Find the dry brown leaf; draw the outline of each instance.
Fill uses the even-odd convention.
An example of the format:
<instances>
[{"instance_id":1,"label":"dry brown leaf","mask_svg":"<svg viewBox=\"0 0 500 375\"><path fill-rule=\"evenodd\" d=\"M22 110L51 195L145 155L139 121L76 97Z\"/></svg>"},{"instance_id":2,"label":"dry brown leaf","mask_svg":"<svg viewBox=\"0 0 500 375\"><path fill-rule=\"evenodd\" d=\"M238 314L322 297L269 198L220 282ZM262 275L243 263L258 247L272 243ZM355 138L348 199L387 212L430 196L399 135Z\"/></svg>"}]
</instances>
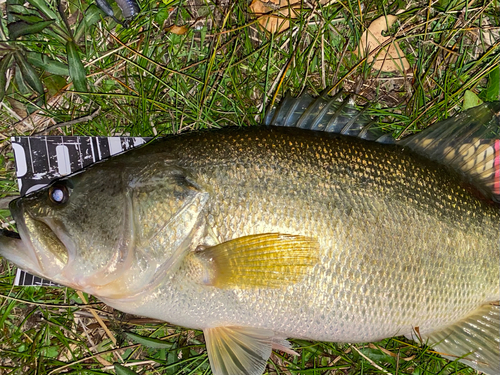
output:
<instances>
[{"instance_id":1,"label":"dry brown leaf","mask_svg":"<svg viewBox=\"0 0 500 375\"><path fill-rule=\"evenodd\" d=\"M96 360L102 364L100 365L107 366L111 366L112 364L112 363L108 361L99 355L94 356L95 359L98 359Z\"/></svg>"},{"instance_id":2,"label":"dry brown leaf","mask_svg":"<svg viewBox=\"0 0 500 375\"><path fill-rule=\"evenodd\" d=\"M259 16L258 19L259 25L263 28L272 33L277 32L281 32L289 28L290 24L289 19L298 17L294 9L299 8L301 0L268 0L270 1L253 0L250 6L250 9L255 15ZM273 13L269 15L265 14L271 12Z\"/></svg>"},{"instance_id":3,"label":"dry brown leaf","mask_svg":"<svg viewBox=\"0 0 500 375\"><path fill-rule=\"evenodd\" d=\"M28 113L25 105L21 102L16 100L9 97L6 97L11 106L13 111L18 115L20 119L27 117Z\"/></svg>"},{"instance_id":4,"label":"dry brown leaf","mask_svg":"<svg viewBox=\"0 0 500 375\"><path fill-rule=\"evenodd\" d=\"M410 68L409 64L404 54L396 41L394 41L380 51L379 47L392 37L384 37L381 33L388 30L394 23L397 19L397 16L392 15L382 16L373 21L368 28L362 35L356 53L365 58L367 51L369 52L367 62L370 63L376 58L372 68L376 70L381 70L385 72L398 71L404 72Z\"/></svg>"},{"instance_id":5,"label":"dry brown leaf","mask_svg":"<svg viewBox=\"0 0 500 375\"><path fill-rule=\"evenodd\" d=\"M416 356L417 355L412 355L412 356L405 358L402 359L405 361L409 361L413 360Z\"/></svg>"},{"instance_id":6,"label":"dry brown leaf","mask_svg":"<svg viewBox=\"0 0 500 375\"><path fill-rule=\"evenodd\" d=\"M164 29L168 32L170 32L177 35L182 35L186 34L189 29L186 25L180 26L174 25Z\"/></svg>"}]
</instances>

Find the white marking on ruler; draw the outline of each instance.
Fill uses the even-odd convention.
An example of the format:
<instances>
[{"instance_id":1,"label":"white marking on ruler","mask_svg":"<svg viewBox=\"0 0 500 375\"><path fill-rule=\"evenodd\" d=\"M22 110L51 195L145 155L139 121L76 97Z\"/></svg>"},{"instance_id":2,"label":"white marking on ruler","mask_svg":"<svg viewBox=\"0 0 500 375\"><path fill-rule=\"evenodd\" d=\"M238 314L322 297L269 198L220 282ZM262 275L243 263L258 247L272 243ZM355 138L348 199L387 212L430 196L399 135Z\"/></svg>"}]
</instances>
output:
<instances>
[{"instance_id":1,"label":"white marking on ruler","mask_svg":"<svg viewBox=\"0 0 500 375\"><path fill-rule=\"evenodd\" d=\"M16 274L15 278L14 283L13 285L18 286L20 285L20 278L22 272L23 272L19 267L16 272Z\"/></svg>"},{"instance_id":2,"label":"white marking on ruler","mask_svg":"<svg viewBox=\"0 0 500 375\"><path fill-rule=\"evenodd\" d=\"M98 155L98 159L99 161L103 159L102 158L99 142L99 138L95 137L97 138L95 138L96 140Z\"/></svg>"},{"instance_id":3,"label":"white marking on ruler","mask_svg":"<svg viewBox=\"0 0 500 375\"><path fill-rule=\"evenodd\" d=\"M141 145L145 143L145 140L142 138L138 137L134 137L133 140L134 147Z\"/></svg>"},{"instance_id":4,"label":"white marking on ruler","mask_svg":"<svg viewBox=\"0 0 500 375\"><path fill-rule=\"evenodd\" d=\"M89 137L90 146L91 148L92 158L92 162L94 163L96 162L94 146L94 141L93 137ZM96 142L97 144L97 139Z\"/></svg>"},{"instance_id":5,"label":"white marking on ruler","mask_svg":"<svg viewBox=\"0 0 500 375\"><path fill-rule=\"evenodd\" d=\"M120 137L109 137L108 140L108 142L110 150L110 155L114 155L123 152L123 150Z\"/></svg>"},{"instance_id":6,"label":"white marking on ruler","mask_svg":"<svg viewBox=\"0 0 500 375\"><path fill-rule=\"evenodd\" d=\"M56 157L58 165L58 170L60 175L63 176L67 175L71 173L71 165L69 155L69 151L66 145L58 145L56 148Z\"/></svg>"},{"instance_id":7,"label":"white marking on ruler","mask_svg":"<svg viewBox=\"0 0 500 375\"><path fill-rule=\"evenodd\" d=\"M47 184L38 184L29 188L25 193L25 195L29 194L30 193L41 189L47 186Z\"/></svg>"},{"instance_id":8,"label":"white marking on ruler","mask_svg":"<svg viewBox=\"0 0 500 375\"><path fill-rule=\"evenodd\" d=\"M47 159L48 171L52 171L53 169L52 165L51 164L49 153L48 146L48 141L46 137L45 138L44 140L45 144L45 151Z\"/></svg>"},{"instance_id":9,"label":"white marking on ruler","mask_svg":"<svg viewBox=\"0 0 500 375\"><path fill-rule=\"evenodd\" d=\"M17 177L20 177L24 176L27 172L27 167L26 156L24 150L24 149L20 144L16 143L12 143L12 145L16 162L17 170Z\"/></svg>"}]
</instances>

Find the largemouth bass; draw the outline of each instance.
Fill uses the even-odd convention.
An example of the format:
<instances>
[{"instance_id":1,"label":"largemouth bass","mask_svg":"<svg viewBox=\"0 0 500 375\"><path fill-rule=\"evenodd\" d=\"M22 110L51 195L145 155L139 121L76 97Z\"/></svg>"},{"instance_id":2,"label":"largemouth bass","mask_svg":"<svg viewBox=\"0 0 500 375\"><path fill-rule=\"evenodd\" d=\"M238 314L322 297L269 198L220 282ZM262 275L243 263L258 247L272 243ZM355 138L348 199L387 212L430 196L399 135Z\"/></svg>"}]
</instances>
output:
<instances>
[{"instance_id":1,"label":"largemouth bass","mask_svg":"<svg viewBox=\"0 0 500 375\"><path fill-rule=\"evenodd\" d=\"M177 325L203 330L214 375L262 374L273 348L292 352L287 337L340 342L368 342L398 335L421 338L436 345L436 350L489 374L500 374L500 264L499 157L500 102L484 105L392 145L356 117L340 109L333 101L305 97L287 101L266 119L270 126L193 132L169 137L95 165L85 171L54 181L49 187L10 202L21 240L7 234L0 238L0 254L21 267L37 275L92 294L118 310L168 321Z\"/></svg>"}]
</instances>

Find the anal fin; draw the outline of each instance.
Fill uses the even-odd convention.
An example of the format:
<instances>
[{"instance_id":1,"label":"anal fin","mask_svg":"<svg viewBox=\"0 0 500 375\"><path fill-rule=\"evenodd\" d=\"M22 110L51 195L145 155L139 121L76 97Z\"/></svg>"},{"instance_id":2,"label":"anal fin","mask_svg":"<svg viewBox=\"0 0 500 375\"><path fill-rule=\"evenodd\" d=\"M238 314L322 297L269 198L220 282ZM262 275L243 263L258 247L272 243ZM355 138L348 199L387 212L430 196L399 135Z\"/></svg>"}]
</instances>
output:
<instances>
[{"instance_id":1,"label":"anal fin","mask_svg":"<svg viewBox=\"0 0 500 375\"><path fill-rule=\"evenodd\" d=\"M217 327L204 329L206 343L210 364L214 375L260 375L264 372L267 361L271 354L272 348L275 343L274 332L268 330L262 329L238 327Z\"/></svg>"},{"instance_id":2,"label":"anal fin","mask_svg":"<svg viewBox=\"0 0 500 375\"><path fill-rule=\"evenodd\" d=\"M500 374L500 306L496 305L484 305L467 317L453 325L427 335L423 335L423 340L428 340L430 344L435 344L434 349L439 352L445 357L452 360L459 358L460 361L486 374L495 375Z\"/></svg>"}]
</instances>

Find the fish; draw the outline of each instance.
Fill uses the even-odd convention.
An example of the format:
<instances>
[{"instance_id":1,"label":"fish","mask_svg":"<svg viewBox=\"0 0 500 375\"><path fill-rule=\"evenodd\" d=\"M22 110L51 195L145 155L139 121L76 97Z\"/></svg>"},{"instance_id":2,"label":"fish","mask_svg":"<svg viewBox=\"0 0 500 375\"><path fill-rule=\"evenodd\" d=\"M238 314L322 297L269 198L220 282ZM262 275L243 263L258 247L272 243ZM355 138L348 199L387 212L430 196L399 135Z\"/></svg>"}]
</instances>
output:
<instances>
[{"instance_id":1,"label":"fish","mask_svg":"<svg viewBox=\"0 0 500 375\"><path fill-rule=\"evenodd\" d=\"M9 206L19 233L4 231L0 238L0 255L33 274L91 294L117 310L170 322L175 325L203 330L211 369L215 375L262 375L273 349L294 354L289 338L336 342L369 342L400 335L430 344L447 359L458 360L486 374L500 374L500 205L500 102L485 103L398 141L376 129L368 116L335 98L304 96L297 98L287 97L268 113L262 126L194 131L168 136L55 181L47 187L12 201Z\"/></svg>"}]
</instances>

